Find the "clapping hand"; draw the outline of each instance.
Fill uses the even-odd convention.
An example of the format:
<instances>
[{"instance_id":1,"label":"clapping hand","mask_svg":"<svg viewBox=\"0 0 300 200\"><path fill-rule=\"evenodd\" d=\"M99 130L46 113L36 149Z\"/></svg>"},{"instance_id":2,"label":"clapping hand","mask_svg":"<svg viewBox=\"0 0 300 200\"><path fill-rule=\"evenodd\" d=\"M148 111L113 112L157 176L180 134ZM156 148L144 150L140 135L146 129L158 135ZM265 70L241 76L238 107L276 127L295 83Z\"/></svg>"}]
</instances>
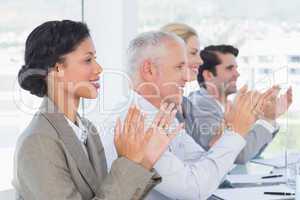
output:
<instances>
[{"instance_id":1,"label":"clapping hand","mask_svg":"<svg viewBox=\"0 0 300 200\"><path fill-rule=\"evenodd\" d=\"M175 104L163 104L160 109L151 125L146 131L144 127L145 121L145 115L135 106L130 108L126 117L123 127L122 126L120 119L118 119L115 128L115 135L114 140L117 151L119 156L122 156L139 164L140 164L147 169L151 169L156 162L160 157L166 149L171 141L183 128L183 124L180 124L171 132L168 131L170 125L174 119L177 111L175 108Z\"/></svg>"}]
</instances>

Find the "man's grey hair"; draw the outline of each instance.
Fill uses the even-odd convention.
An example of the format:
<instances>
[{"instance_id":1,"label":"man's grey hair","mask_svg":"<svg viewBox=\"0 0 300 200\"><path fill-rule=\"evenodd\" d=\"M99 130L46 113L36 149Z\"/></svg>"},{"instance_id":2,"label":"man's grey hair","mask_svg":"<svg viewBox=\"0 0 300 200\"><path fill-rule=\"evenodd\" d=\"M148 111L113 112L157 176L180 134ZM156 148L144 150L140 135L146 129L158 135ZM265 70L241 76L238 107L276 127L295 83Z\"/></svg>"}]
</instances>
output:
<instances>
[{"instance_id":1,"label":"man's grey hair","mask_svg":"<svg viewBox=\"0 0 300 200\"><path fill-rule=\"evenodd\" d=\"M156 64L166 51L166 43L172 41L176 42L185 47L185 44L183 40L175 34L161 31L152 31L146 32L140 34L130 42L129 46L126 53L126 66L128 75L132 77L135 75L139 67L147 59Z\"/></svg>"}]
</instances>

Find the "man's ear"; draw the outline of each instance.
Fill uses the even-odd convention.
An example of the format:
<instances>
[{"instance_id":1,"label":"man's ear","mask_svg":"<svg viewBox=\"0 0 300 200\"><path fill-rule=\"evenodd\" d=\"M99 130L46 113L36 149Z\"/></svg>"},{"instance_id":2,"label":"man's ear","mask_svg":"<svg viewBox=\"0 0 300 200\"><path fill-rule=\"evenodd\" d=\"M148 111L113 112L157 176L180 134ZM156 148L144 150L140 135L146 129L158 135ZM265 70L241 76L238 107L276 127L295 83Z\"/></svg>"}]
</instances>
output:
<instances>
[{"instance_id":1,"label":"man's ear","mask_svg":"<svg viewBox=\"0 0 300 200\"><path fill-rule=\"evenodd\" d=\"M153 81L154 78L155 80L157 70L156 69L156 68L153 63L154 62L148 61L150 60L145 60L142 64L139 69L140 69L140 74L143 80L148 81Z\"/></svg>"},{"instance_id":2,"label":"man's ear","mask_svg":"<svg viewBox=\"0 0 300 200\"><path fill-rule=\"evenodd\" d=\"M212 80L214 76L213 75L209 70L204 70L202 73L203 77L205 82L210 81Z\"/></svg>"}]
</instances>

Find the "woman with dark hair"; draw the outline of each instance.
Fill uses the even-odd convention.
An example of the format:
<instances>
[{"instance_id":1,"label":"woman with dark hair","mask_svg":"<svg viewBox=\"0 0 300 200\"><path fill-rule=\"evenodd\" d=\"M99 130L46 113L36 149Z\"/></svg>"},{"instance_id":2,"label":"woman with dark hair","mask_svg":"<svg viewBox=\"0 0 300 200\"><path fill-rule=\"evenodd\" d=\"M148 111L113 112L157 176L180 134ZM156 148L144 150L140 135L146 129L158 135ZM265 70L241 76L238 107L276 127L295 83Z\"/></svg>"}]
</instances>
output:
<instances>
[{"instance_id":1,"label":"woman with dark hair","mask_svg":"<svg viewBox=\"0 0 300 200\"><path fill-rule=\"evenodd\" d=\"M87 26L80 22L65 20L61 21L50 21L42 24L33 30L27 38L25 50L25 64L19 71L18 78L20 86L32 94L43 98L43 102L39 110L34 116L32 120L19 139L15 154L13 185L16 189L18 199L32 200L65 199L73 200L90 199L142 199L160 180L160 176L151 169L155 163L167 147L174 135L167 135L161 127L167 127L174 116L165 111L169 109L166 105L162 108L153 124L152 128L144 132L144 115L134 106L129 109L124 125L118 120L115 127L115 144L119 157L113 164L111 170L107 173L106 161L102 144L96 128L91 122L79 116L77 112L80 98L93 99L97 97L99 86L98 81L102 68L96 61L96 52Z\"/></svg>"}]
</instances>

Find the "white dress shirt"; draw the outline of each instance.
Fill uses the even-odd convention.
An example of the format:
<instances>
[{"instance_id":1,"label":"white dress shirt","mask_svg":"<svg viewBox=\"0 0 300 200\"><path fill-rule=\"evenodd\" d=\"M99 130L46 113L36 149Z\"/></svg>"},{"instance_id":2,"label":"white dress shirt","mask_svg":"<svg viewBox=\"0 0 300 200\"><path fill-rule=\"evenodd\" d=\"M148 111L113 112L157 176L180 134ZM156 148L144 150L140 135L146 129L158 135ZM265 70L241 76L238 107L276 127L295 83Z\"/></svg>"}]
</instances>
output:
<instances>
[{"instance_id":1,"label":"white dress shirt","mask_svg":"<svg viewBox=\"0 0 300 200\"><path fill-rule=\"evenodd\" d=\"M183 130L170 144L168 149L157 162L154 167L161 176L163 181L148 195L147 200L178 199L186 200L193 199L206 199L215 191L226 174L230 171L237 156L245 145L245 139L238 134L227 130L210 150L206 151L200 146ZM145 123L145 128L150 125L158 111L150 102L135 92L132 92L130 98L130 102L125 103L128 105L135 104L146 114L147 119ZM118 157L113 142L113 134L105 134L101 138L104 143L106 157L107 157L108 168L110 168L113 161ZM128 107L122 109L119 114L123 122L125 118L128 110ZM179 123L176 118L170 127L175 127ZM125 105L123 102L119 105ZM113 130L112 126L109 130Z\"/></svg>"}]
</instances>

